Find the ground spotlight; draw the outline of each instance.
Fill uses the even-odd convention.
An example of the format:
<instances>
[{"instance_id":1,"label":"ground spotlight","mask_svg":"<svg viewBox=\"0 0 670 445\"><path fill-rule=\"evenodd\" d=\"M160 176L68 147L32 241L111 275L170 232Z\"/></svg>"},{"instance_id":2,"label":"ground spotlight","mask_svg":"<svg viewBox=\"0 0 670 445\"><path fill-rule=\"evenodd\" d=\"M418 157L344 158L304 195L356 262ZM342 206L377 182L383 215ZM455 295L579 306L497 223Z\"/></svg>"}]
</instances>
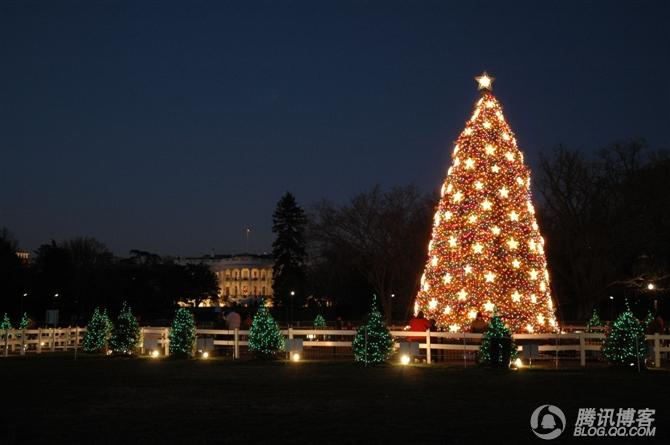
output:
<instances>
[{"instance_id":1,"label":"ground spotlight","mask_svg":"<svg viewBox=\"0 0 670 445\"><path fill-rule=\"evenodd\" d=\"M208 359L209 357L209 352L205 351L202 354L202 358L204 359Z\"/></svg>"},{"instance_id":2,"label":"ground spotlight","mask_svg":"<svg viewBox=\"0 0 670 445\"><path fill-rule=\"evenodd\" d=\"M291 357L292 361L296 362L300 361L300 357L301 358L299 353L293 353Z\"/></svg>"},{"instance_id":3,"label":"ground spotlight","mask_svg":"<svg viewBox=\"0 0 670 445\"><path fill-rule=\"evenodd\" d=\"M400 363L403 365L407 365L410 363L411 359L409 355L402 355L400 359Z\"/></svg>"},{"instance_id":4,"label":"ground spotlight","mask_svg":"<svg viewBox=\"0 0 670 445\"><path fill-rule=\"evenodd\" d=\"M158 350L152 350L150 355L151 355L152 358L158 358L160 354Z\"/></svg>"}]
</instances>

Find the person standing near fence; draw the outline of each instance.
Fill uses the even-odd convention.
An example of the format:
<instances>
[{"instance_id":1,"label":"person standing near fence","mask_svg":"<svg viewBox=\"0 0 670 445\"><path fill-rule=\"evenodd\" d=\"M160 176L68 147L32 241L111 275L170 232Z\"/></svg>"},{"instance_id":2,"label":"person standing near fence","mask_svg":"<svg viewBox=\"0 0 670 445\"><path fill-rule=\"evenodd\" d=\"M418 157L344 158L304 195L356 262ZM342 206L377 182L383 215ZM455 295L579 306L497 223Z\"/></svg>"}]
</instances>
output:
<instances>
[{"instance_id":1,"label":"person standing near fence","mask_svg":"<svg viewBox=\"0 0 670 445\"><path fill-rule=\"evenodd\" d=\"M477 312L475 319L472 322L470 331L473 333L484 333L487 327L487 324L485 320L484 320L481 312Z\"/></svg>"},{"instance_id":2,"label":"person standing near fence","mask_svg":"<svg viewBox=\"0 0 670 445\"><path fill-rule=\"evenodd\" d=\"M650 335L658 334L662 335L664 332L664 322L661 316L658 315L650 322L646 329L646 333ZM655 342L650 342L649 352L648 357L652 362L655 361Z\"/></svg>"},{"instance_id":3,"label":"person standing near fence","mask_svg":"<svg viewBox=\"0 0 670 445\"><path fill-rule=\"evenodd\" d=\"M420 341L425 339L425 335L426 330L430 330L431 326L431 322L424 317L424 313L420 310L417 315L409 321L410 331L415 332L423 332L424 336L418 337L409 337L408 340L411 341Z\"/></svg>"},{"instance_id":4,"label":"person standing near fence","mask_svg":"<svg viewBox=\"0 0 670 445\"><path fill-rule=\"evenodd\" d=\"M423 311L419 311L416 316L409 321L410 331L415 332L421 332L423 336L417 337L408 337L407 341L416 343L420 343L421 341L425 341L425 332L431 329L431 322L425 318ZM419 349L419 356L423 355L422 354L420 348Z\"/></svg>"},{"instance_id":5,"label":"person standing near fence","mask_svg":"<svg viewBox=\"0 0 670 445\"><path fill-rule=\"evenodd\" d=\"M230 330L239 329L241 324L241 318L238 312L237 312L233 309L228 312L225 318L227 327Z\"/></svg>"},{"instance_id":6,"label":"person standing near fence","mask_svg":"<svg viewBox=\"0 0 670 445\"><path fill-rule=\"evenodd\" d=\"M252 317L250 312L247 312L246 316L243 321L242 324L242 329L244 330L248 330L251 328L253 321Z\"/></svg>"}]
</instances>

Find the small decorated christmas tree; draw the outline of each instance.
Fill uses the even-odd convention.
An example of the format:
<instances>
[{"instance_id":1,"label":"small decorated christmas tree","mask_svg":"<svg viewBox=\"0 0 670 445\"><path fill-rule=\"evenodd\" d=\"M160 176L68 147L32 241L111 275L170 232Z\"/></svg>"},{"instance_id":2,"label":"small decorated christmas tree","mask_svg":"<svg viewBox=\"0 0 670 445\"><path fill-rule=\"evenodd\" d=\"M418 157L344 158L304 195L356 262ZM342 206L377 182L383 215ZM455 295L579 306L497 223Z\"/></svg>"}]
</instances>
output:
<instances>
[{"instance_id":1,"label":"small decorated christmas tree","mask_svg":"<svg viewBox=\"0 0 670 445\"><path fill-rule=\"evenodd\" d=\"M182 358L186 358L191 356L193 352L193 347L196 336L196 328L194 318L190 311L185 308L179 308L176 312L169 335L169 351L171 356Z\"/></svg>"},{"instance_id":2,"label":"small decorated christmas tree","mask_svg":"<svg viewBox=\"0 0 670 445\"><path fill-rule=\"evenodd\" d=\"M516 356L516 348L511 335L510 331L499 316L494 315L482 337L482 342L479 351L479 363L495 367L507 367L511 359Z\"/></svg>"},{"instance_id":3,"label":"small decorated christmas tree","mask_svg":"<svg viewBox=\"0 0 670 445\"><path fill-rule=\"evenodd\" d=\"M603 326L602 320L601 319L596 309L594 308L592 315L590 319L587 324L587 332L591 332L592 328L596 327L600 327Z\"/></svg>"},{"instance_id":4,"label":"small decorated christmas tree","mask_svg":"<svg viewBox=\"0 0 670 445\"><path fill-rule=\"evenodd\" d=\"M17 338L21 338L22 335L24 330L28 329L30 321L27 313L24 312L20 321L18 329L22 331L21 333L16 334Z\"/></svg>"},{"instance_id":5,"label":"small decorated christmas tree","mask_svg":"<svg viewBox=\"0 0 670 445\"><path fill-rule=\"evenodd\" d=\"M94 311L91 319L87 325L82 345L84 352L91 353L99 353L105 350L112 330L112 324L107 315L106 310L101 311L97 306Z\"/></svg>"},{"instance_id":6,"label":"small decorated christmas tree","mask_svg":"<svg viewBox=\"0 0 670 445\"><path fill-rule=\"evenodd\" d=\"M275 358L278 352L284 350L284 338L276 322L263 303L261 303L260 307L253 320L249 335L249 350L253 353L256 358L267 359Z\"/></svg>"},{"instance_id":7,"label":"small decorated christmas tree","mask_svg":"<svg viewBox=\"0 0 670 445\"><path fill-rule=\"evenodd\" d=\"M393 349L393 339L386 325L380 312L377 307L376 298L373 298L371 309L366 324L358 328L352 344L355 360L366 364L377 364L385 362L391 354Z\"/></svg>"},{"instance_id":8,"label":"small decorated christmas tree","mask_svg":"<svg viewBox=\"0 0 670 445\"><path fill-rule=\"evenodd\" d=\"M610 363L627 366L636 364L638 359L643 363L646 352L646 346L644 330L645 326L635 318L629 307L620 315L614 322L610 331L607 336L603 345L603 353L605 357Z\"/></svg>"},{"instance_id":9,"label":"small decorated christmas tree","mask_svg":"<svg viewBox=\"0 0 670 445\"><path fill-rule=\"evenodd\" d=\"M320 329L322 329L326 327L326 321L324 317L320 314L318 314L315 318L313 323L315 328Z\"/></svg>"},{"instance_id":10,"label":"small decorated christmas tree","mask_svg":"<svg viewBox=\"0 0 670 445\"><path fill-rule=\"evenodd\" d=\"M140 337L140 329L136 319L132 314L131 310L124 301L122 309L113 328L109 342L110 347L114 353L125 354L132 354L139 343Z\"/></svg>"},{"instance_id":11,"label":"small decorated christmas tree","mask_svg":"<svg viewBox=\"0 0 670 445\"><path fill-rule=\"evenodd\" d=\"M655 318L652 312L649 310L646 317L645 316L644 324L644 328L647 329L651 325Z\"/></svg>"},{"instance_id":12,"label":"small decorated christmas tree","mask_svg":"<svg viewBox=\"0 0 670 445\"><path fill-rule=\"evenodd\" d=\"M12 329L13 327L10 320L6 312L3 317L2 322L0 322L0 330L2 330L4 336L5 332L3 331L7 331Z\"/></svg>"},{"instance_id":13,"label":"small decorated christmas tree","mask_svg":"<svg viewBox=\"0 0 670 445\"><path fill-rule=\"evenodd\" d=\"M13 327L7 313L5 313L3 317L2 322L0 322L0 329L2 337L3 338L8 338L10 337L9 330L13 329Z\"/></svg>"},{"instance_id":14,"label":"small decorated christmas tree","mask_svg":"<svg viewBox=\"0 0 670 445\"><path fill-rule=\"evenodd\" d=\"M19 328L19 329L23 330L28 329L29 324L30 320L28 314L25 312L24 312L20 321Z\"/></svg>"}]
</instances>

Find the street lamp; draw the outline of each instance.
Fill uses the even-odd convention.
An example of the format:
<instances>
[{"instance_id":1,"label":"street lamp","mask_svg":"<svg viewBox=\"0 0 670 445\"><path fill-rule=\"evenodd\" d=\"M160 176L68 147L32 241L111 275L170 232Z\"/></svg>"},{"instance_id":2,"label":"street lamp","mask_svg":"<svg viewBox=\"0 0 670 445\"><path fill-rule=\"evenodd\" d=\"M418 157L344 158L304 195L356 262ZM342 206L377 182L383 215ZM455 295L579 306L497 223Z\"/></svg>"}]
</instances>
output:
<instances>
[{"instance_id":1,"label":"street lamp","mask_svg":"<svg viewBox=\"0 0 670 445\"><path fill-rule=\"evenodd\" d=\"M25 292L21 295L20 302L20 314L22 317L24 310L24 298L28 296L28 294L29 293Z\"/></svg>"},{"instance_id":2,"label":"street lamp","mask_svg":"<svg viewBox=\"0 0 670 445\"><path fill-rule=\"evenodd\" d=\"M610 302L610 320L613 321L613 304L614 296L609 296Z\"/></svg>"},{"instance_id":3,"label":"street lamp","mask_svg":"<svg viewBox=\"0 0 670 445\"><path fill-rule=\"evenodd\" d=\"M296 292L292 290L291 292L290 290L290 326L292 326L293 318L293 301L295 293Z\"/></svg>"},{"instance_id":4,"label":"street lamp","mask_svg":"<svg viewBox=\"0 0 670 445\"><path fill-rule=\"evenodd\" d=\"M653 290L655 289L655 285L653 283L649 283L647 286L648 291L649 290Z\"/></svg>"}]
</instances>

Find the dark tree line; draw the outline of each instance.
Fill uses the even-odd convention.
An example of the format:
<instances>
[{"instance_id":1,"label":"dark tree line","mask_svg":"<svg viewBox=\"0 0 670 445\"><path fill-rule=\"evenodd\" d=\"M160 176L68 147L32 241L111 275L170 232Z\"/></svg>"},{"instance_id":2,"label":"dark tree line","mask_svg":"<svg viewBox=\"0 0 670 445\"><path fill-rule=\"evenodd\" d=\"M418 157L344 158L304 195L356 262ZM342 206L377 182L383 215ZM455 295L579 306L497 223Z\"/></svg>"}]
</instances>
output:
<instances>
[{"instance_id":1,"label":"dark tree line","mask_svg":"<svg viewBox=\"0 0 670 445\"><path fill-rule=\"evenodd\" d=\"M272 229L276 237L271 248L274 261L273 268L273 287L275 303L280 306L294 305L301 306L306 302L306 271L306 244L305 235L307 219L304 211L297 203L294 196L287 192L279 201L273 214L273 224Z\"/></svg>"},{"instance_id":2,"label":"dark tree line","mask_svg":"<svg viewBox=\"0 0 670 445\"><path fill-rule=\"evenodd\" d=\"M424 266L436 198L421 193L413 186L391 188L385 192L378 187L354 196L349 203L338 205L324 201L314 207L310 227L310 269L312 288L315 293L329 296L348 313L360 317L369 307L372 294L376 294L386 319L403 320L407 318L419 283L419 279Z\"/></svg>"},{"instance_id":3,"label":"dark tree line","mask_svg":"<svg viewBox=\"0 0 670 445\"><path fill-rule=\"evenodd\" d=\"M206 265L195 264L183 265L151 253L133 250L128 258L115 258L103 243L91 238L78 238L58 243L53 241L38 248L33 263L23 264L16 255L17 244L6 230L0 236L0 269L2 273L0 283L0 311L11 313L16 320L23 310L40 323L47 309L59 309L60 324L73 324L85 322L96 306L105 307L112 313L116 313L125 301L132 307L134 312L147 319L170 318L178 301L192 301L197 304L208 297L215 297L219 291L216 277Z\"/></svg>"},{"instance_id":4,"label":"dark tree line","mask_svg":"<svg viewBox=\"0 0 670 445\"><path fill-rule=\"evenodd\" d=\"M606 309L609 295L615 296L618 307L625 299L651 299L666 296L670 275L670 160L666 153L651 152L643 141L634 140L623 143L615 143L589 157L577 150L559 146L542 157L539 171L535 175L542 200L540 208L541 228L547 239L547 255L554 293L558 298L563 319L586 320L594 308Z\"/></svg>"},{"instance_id":5,"label":"dark tree line","mask_svg":"<svg viewBox=\"0 0 670 445\"><path fill-rule=\"evenodd\" d=\"M387 319L405 319L413 300L425 260L435 198L421 193L413 186L391 188L385 191L378 187L358 194L345 204L339 205L326 201L314 205L309 213L305 213L289 192L280 199L273 215L273 230L277 237L273 244L275 304L281 308L310 308L320 313L331 303L330 315L359 320L369 307L373 293L377 296ZM301 309L300 313L303 318L310 312ZM285 312L281 310L277 312L281 317Z\"/></svg>"}]
</instances>

